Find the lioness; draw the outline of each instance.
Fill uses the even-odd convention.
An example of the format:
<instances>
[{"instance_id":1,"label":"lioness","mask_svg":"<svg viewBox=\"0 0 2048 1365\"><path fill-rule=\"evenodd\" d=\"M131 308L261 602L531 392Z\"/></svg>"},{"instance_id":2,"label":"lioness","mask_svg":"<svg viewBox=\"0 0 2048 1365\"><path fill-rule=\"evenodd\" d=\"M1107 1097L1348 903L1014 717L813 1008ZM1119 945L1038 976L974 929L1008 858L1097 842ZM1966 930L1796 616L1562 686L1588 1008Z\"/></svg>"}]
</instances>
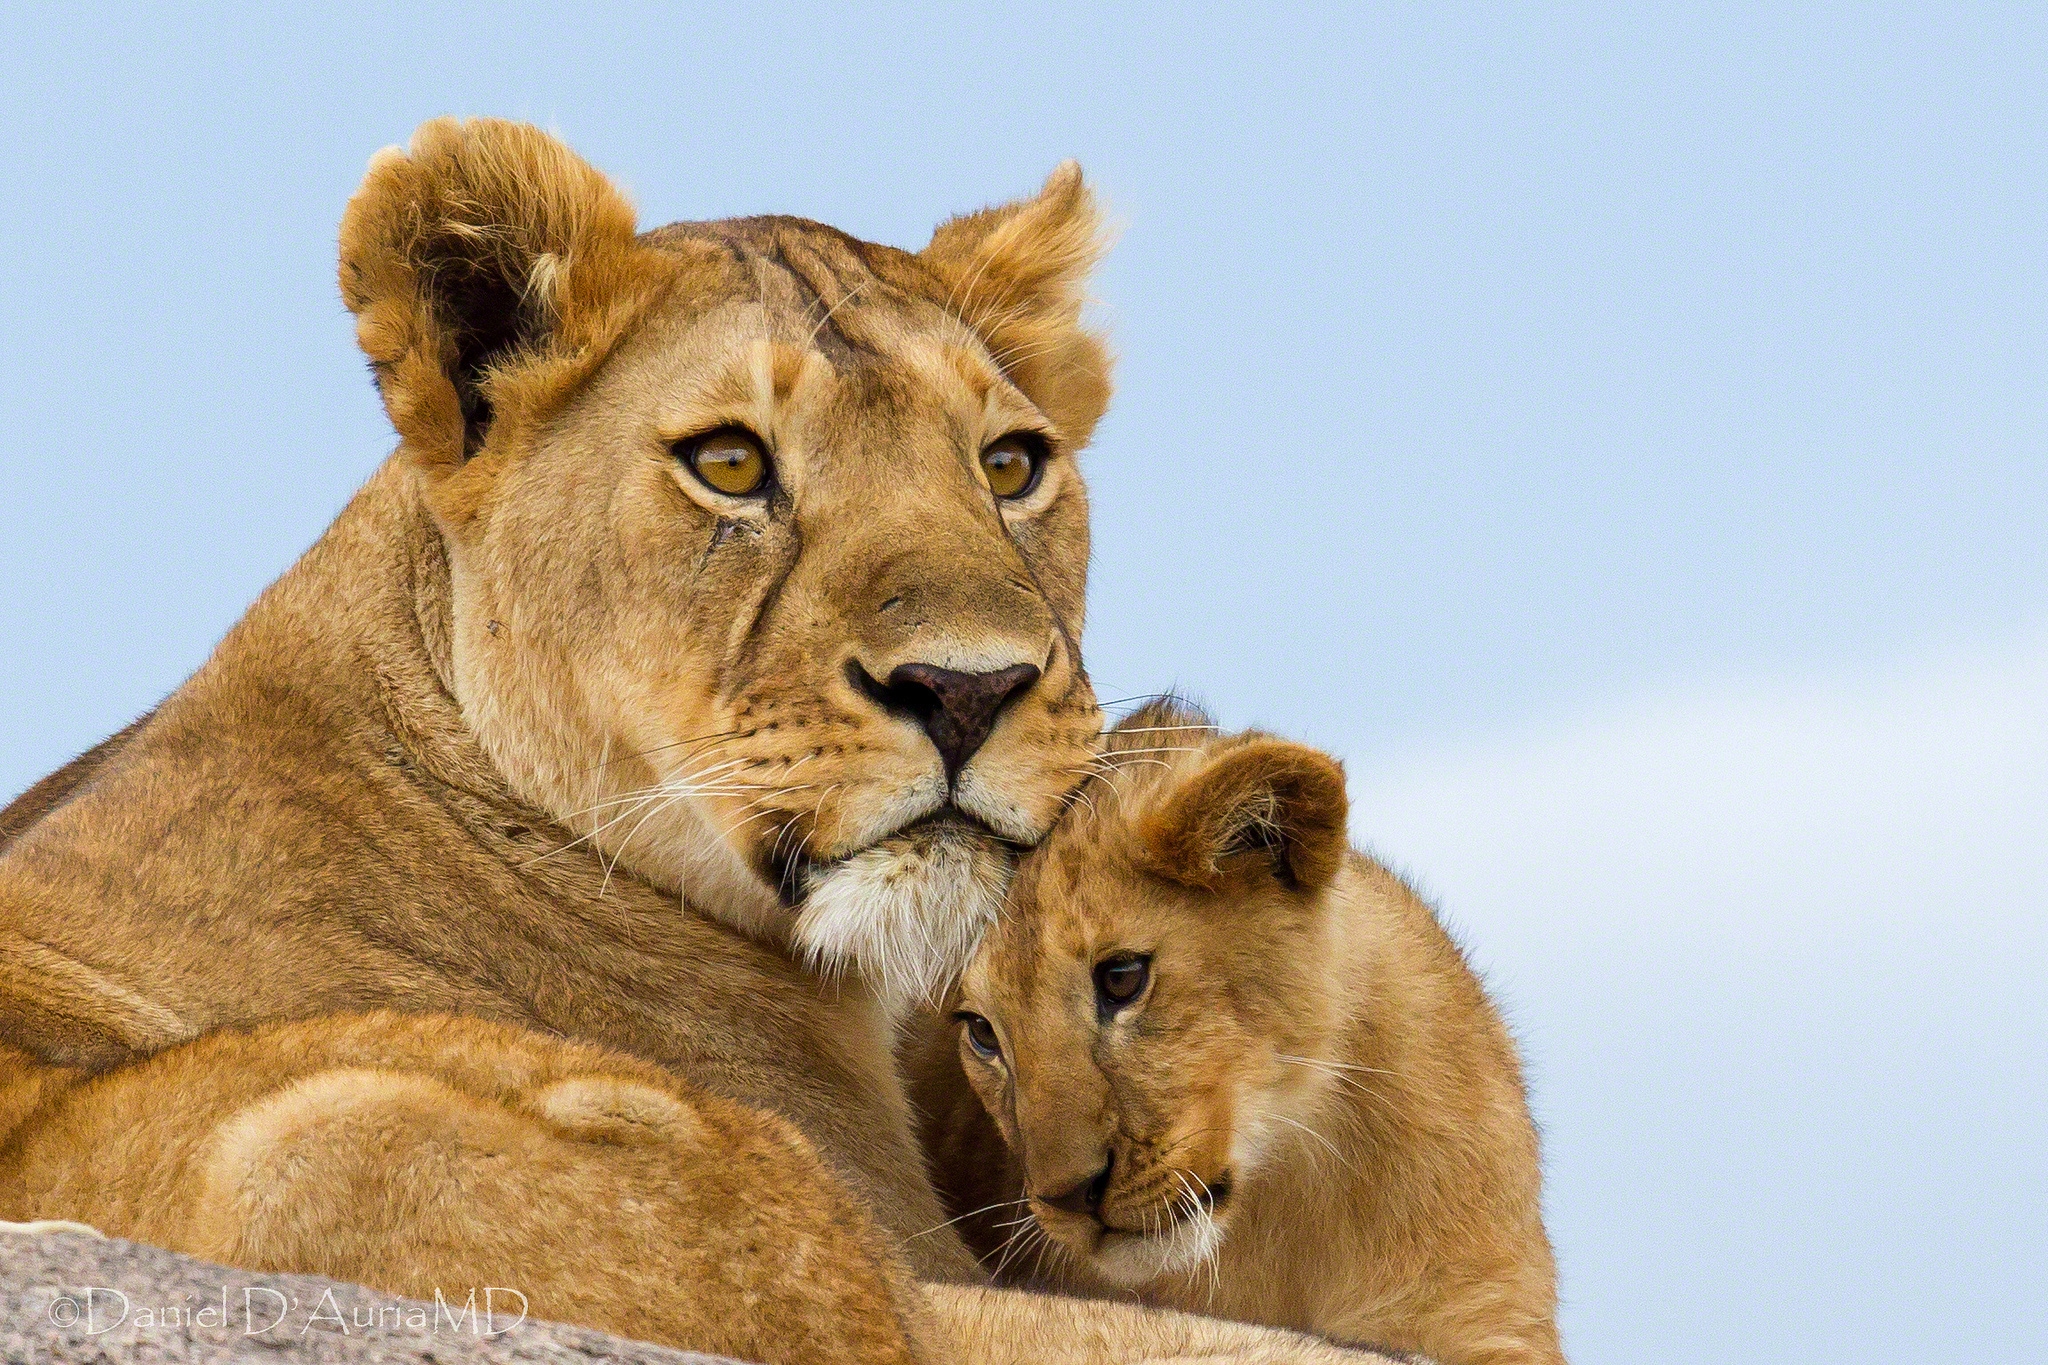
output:
<instances>
[{"instance_id":1,"label":"lioness","mask_svg":"<svg viewBox=\"0 0 2048 1365\"><path fill-rule=\"evenodd\" d=\"M1348 847L1342 770L1321 752L1254 733L1224 737L1192 710L1163 705L1127 721L1071 815L1022 867L1001 925L984 939L957 992L953 1025L928 1029L914 1084L943 1187L970 1240L1010 1282L1141 1293L1145 1300L1425 1352L1447 1365L1561 1365L1553 1260L1540 1215L1538 1150L1511 1041L1465 961L1428 908L1382 865Z\"/></svg>"},{"instance_id":2,"label":"lioness","mask_svg":"<svg viewBox=\"0 0 2048 1365\"><path fill-rule=\"evenodd\" d=\"M1076 1360L1231 1349L1311 1355L1319 1347L1223 1324L986 1290L928 1185L890 1048L900 1002L954 970L999 901L1007 846L1041 838L1089 760L1101 721L1078 654L1087 552L1086 500L1075 459L1108 401L1108 354L1079 316L1100 230L1079 170L1062 167L1035 197L947 222L913 255L790 217L673 225L642 234L613 185L550 136L520 124L442 121L375 158L341 225L340 284L400 444L326 534L252 608L198 673L142 721L39 784L0 825L0 1218L64 1218L122 1135L72 1090L132 1086L139 1061L227 1029L292 1019L343 1030L365 1009L457 1016L563 1037L650 1062L763 1116L762 1144L792 1125L925 1280L935 1314L927 1355ZM327 1155L387 1197L436 1198L388 1146L420 1137L400 1123ZM507 1235L493 1248L500 1284L548 1280L566 1239ZM501 1095L446 1118L482 1148L526 1101ZM210 1054L220 1066L290 1075L272 1032ZM643 1250L685 1277L705 1231L684 1218ZM75 1178L30 1184L29 1150L65 1150ZM209 1143L253 1131L238 1113L212 1127ZM497 1035L483 1033L463 1066L484 1065ZM380 1188L381 1152L411 1175Z\"/></svg>"}]
</instances>

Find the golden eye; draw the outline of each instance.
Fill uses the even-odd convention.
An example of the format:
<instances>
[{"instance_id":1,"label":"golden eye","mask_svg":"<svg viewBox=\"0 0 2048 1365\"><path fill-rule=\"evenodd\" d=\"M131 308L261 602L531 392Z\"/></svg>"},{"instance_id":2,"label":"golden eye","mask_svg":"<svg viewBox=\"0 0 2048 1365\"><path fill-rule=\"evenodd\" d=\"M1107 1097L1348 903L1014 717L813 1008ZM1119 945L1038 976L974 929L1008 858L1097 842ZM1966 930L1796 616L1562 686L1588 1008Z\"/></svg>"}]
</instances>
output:
<instances>
[{"instance_id":1,"label":"golden eye","mask_svg":"<svg viewBox=\"0 0 2048 1365\"><path fill-rule=\"evenodd\" d=\"M967 1011L961 1011L955 1016L964 1026L965 1035L973 1051L984 1060L992 1060L1000 1055L1000 1043L990 1021L984 1017Z\"/></svg>"},{"instance_id":2,"label":"golden eye","mask_svg":"<svg viewBox=\"0 0 2048 1365\"><path fill-rule=\"evenodd\" d=\"M728 427L679 443L677 452L701 481L714 490L730 496L747 496L763 492L770 483L771 465L759 439L743 428Z\"/></svg>"},{"instance_id":3,"label":"golden eye","mask_svg":"<svg viewBox=\"0 0 2048 1365\"><path fill-rule=\"evenodd\" d=\"M991 490L998 498L1013 499L1026 495L1036 486L1044 463L1043 440L1034 433L1019 432L1008 435L992 443L983 450L980 461Z\"/></svg>"}]
</instances>

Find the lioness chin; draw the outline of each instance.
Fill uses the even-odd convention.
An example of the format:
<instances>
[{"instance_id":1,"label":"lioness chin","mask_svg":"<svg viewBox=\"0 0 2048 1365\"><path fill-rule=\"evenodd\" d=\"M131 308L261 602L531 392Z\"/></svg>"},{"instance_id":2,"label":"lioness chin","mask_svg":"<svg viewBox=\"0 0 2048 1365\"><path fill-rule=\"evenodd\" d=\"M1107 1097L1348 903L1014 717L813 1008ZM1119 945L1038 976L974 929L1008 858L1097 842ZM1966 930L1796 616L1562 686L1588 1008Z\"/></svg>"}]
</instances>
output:
<instances>
[{"instance_id":1,"label":"lioness chin","mask_svg":"<svg viewBox=\"0 0 2048 1365\"><path fill-rule=\"evenodd\" d=\"M1112 734L1099 774L1078 793L1072 813L1022 866L1000 925L983 940L944 1016L928 1017L906 1051L941 1187L971 1243L1007 1282L1141 1296L1147 1301L1425 1352L1444 1365L1561 1365L1553 1261L1541 1218L1537 1148L1512 1044L1474 975L1426 905L1380 865L1348 847L1342 770L1321 752L1259 734L1223 736L1196 711L1166 704L1143 709Z\"/></svg>"},{"instance_id":2,"label":"lioness chin","mask_svg":"<svg viewBox=\"0 0 2048 1365\"><path fill-rule=\"evenodd\" d=\"M341 225L340 287L400 443L320 541L261 597L200 670L149 716L37 785L0 816L0 1219L63 1219L90 1208L111 1233L144 1231L113 1155L132 1131L153 1131L165 1151L231 1146L291 1109L289 1049L359 1027L364 1010L447 1016L448 1056L411 1056L393 1103L451 1091L444 1132L405 1122L341 1125L301 1177L405 1169L407 1197L432 1202L469 1187L419 1144L483 1151L534 1121L523 1098L454 1079L488 1066L501 1025L661 1066L772 1153L784 1135L823 1160L758 1176L799 1192L825 1171L922 1277L933 1312L924 1358L1088 1360L1238 1348L1310 1358L1323 1348L1212 1323L988 1291L930 1190L891 1053L893 1019L956 967L995 905L1012 848L1041 838L1091 755L1100 720L1079 655L1087 557L1087 503L1077 463L1110 392L1106 350L1079 318L1100 231L1078 169L1062 167L1035 197L947 222L917 254L862 242L811 221L769 216L637 231L631 206L605 178L548 135L520 124L439 120L375 158ZM860 1230L751 1254L690 1215L652 1222L634 1254L692 1293L706 1318L747 1312L749 1285L806 1253L863 1256ZM565 1238L483 1209L460 1225L498 1284L559 1279ZM237 1111L146 1102L153 1065L189 1077L205 1061L239 1070ZM294 1257L257 1222L160 1236L253 1264ZM413 1283L403 1239L361 1249L371 1282ZM363 1078L343 1067L313 1089L344 1112ZM141 1095L123 1127L86 1096ZM795 1338L755 1343L765 1357L803 1353ZM254 1026L246 1048L208 1036ZM606 1216L568 1200L565 1219Z\"/></svg>"}]
</instances>

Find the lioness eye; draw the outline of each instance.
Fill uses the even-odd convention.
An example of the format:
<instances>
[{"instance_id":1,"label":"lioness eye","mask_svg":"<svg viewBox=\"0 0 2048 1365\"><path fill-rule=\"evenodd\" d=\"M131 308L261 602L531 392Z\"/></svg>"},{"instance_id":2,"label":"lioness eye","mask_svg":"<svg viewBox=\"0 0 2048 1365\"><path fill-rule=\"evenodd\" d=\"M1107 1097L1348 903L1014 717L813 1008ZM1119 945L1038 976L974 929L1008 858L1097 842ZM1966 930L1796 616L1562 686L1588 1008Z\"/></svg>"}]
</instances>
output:
<instances>
[{"instance_id":1,"label":"lioness eye","mask_svg":"<svg viewBox=\"0 0 2048 1365\"><path fill-rule=\"evenodd\" d=\"M991 490L998 498L1013 499L1029 493L1038 481L1044 458L1042 440L1032 433L1013 433L990 444L981 454L981 464Z\"/></svg>"},{"instance_id":2,"label":"lioness eye","mask_svg":"<svg viewBox=\"0 0 2048 1365\"><path fill-rule=\"evenodd\" d=\"M1099 1005L1108 1014L1136 998L1148 983L1150 958L1146 956L1125 954L1105 959L1097 964L1094 973Z\"/></svg>"},{"instance_id":3,"label":"lioness eye","mask_svg":"<svg viewBox=\"0 0 2048 1365\"><path fill-rule=\"evenodd\" d=\"M979 1057L990 1061L1000 1055L1000 1043L989 1020L977 1014L963 1011L956 1016L965 1026L964 1031L970 1045Z\"/></svg>"},{"instance_id":4,"label":"lioness eye","mask_svg":"<svg viewBox=\"0 0 2048 1365\"><path fill-rule=\"evenodd\" d=\"M759 440L746 430L739 428L725 428L679 443L677 452L700 480L716 491L732 496L748 496L762 491L770 480L770 462Z\"/></svg>"}]
</instances>

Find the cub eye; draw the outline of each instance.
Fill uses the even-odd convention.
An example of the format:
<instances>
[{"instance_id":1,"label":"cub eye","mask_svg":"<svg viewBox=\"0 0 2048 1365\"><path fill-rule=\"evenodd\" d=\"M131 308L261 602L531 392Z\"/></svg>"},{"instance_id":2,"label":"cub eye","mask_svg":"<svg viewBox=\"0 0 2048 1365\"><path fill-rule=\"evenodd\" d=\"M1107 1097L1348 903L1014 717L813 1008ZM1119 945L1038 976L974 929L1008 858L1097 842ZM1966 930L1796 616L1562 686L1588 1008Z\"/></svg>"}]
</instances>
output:
<instances>
[{"instance_id":1,"label":"cub eye","mask_svg":"<svg viewBox=\"0 0 2048 1365\"><path fill-rule=\"evenodd\" d=\"M1044 463L1044 442L1035 433L1019 432L1002 437L985 448L979 459L991 490L999 499L1014 499L1026 495L1036 486Z\"/></svg>"},{"instance_id":2,"label":"cub eye","mask_svg":"<svg viewBox=\"0 0 2048 1365\"><path fill-rule=\"evenodd\" d=\"M702 482L714 490L730 496L749 496L763 491L770 481L771 465L759 439L743 428L729 427L677 443L676 453Z\"/></svg>"},{"instance_id":3,"label":"cub eye","mask_svg":"<svg viewBox=\"0 0 2048 1365\"><path fill-rule=\"evenodd\" d=\"M977 1014L963 1011L955 1016L963 1024L965 1035L973 1051L984 1060L995 1060L1001 1052L999 1040L989 1020Z\"/></svg>"},{"instance_id":4,"label":"cub eye","mask_svg":"<svg viewBox=\"0 0 2048 1365\"><path fill-rule=\"evenodd\" d=\"M1145 955L1122 954L1105 959L1097 964L1094 973L1099 1008L1106 1014L1113 1013L1136 998L1145 988L1149 979L1150 957Z\"/></svg>"}]
</instances>

